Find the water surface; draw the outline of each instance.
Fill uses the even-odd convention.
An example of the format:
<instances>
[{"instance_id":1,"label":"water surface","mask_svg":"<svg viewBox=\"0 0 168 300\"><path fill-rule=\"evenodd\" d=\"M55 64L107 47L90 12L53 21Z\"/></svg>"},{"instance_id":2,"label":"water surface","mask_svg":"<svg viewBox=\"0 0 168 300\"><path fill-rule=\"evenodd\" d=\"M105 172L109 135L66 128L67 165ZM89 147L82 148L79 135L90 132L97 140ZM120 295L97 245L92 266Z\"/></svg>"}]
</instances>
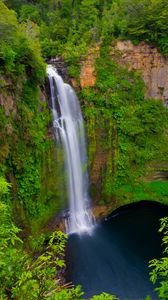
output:
<instances>
[{"instance_id":1,"label":"water surface","mask_svg":"<svg viewBox=\"0 0 168 300\"><path fill-rule=\"evenodd\" d=\"M97 226L93 234L89 236L88 234L78 235L70 235L68 243L67 259L68 263L68 272L67 279L75 284L81 284L85 293L85 299L89 299L93 295L105 292L117 295L120 299L137 300L144 298L149 294L152 300L158 299L156 294L153 291L153 286L149 280L149 275L148 260L161 257L161 235L158 231L160 218L168 215L168 208L157 203L149 202L140 202L142 203L130 205L119 210Z\"/></svg>"}]
</instances>

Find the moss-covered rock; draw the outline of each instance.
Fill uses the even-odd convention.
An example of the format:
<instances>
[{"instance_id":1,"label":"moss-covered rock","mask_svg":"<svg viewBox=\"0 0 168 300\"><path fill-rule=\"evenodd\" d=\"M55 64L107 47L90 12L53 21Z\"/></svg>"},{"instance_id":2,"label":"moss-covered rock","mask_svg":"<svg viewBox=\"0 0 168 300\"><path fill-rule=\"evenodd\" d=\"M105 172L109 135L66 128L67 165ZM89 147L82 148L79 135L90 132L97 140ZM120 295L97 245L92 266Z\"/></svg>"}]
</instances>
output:
<instances>
[{"instance_id":1,"label":"moss-covered rock","mask_svg":"<svg viewBox=\"0 0 168 300\"><path fill-rule=\"evenodd\" d=\"M168 198L162 194L160 189L155 189L152 184L144 183L152 172L156 172L159 164L165 165L168 159L166 150L168 142L167 129L167 111L160 101L152 99L145 99L145 91L144 84L139 73L130 70L118 63L120 54L118 51L111 56L111 47L101 46L100 56L96 61L95 67L97 76L95 86L84 88L81 92L82 106L85 119L88 139L88 146L89 164L91 184L91 195L96 202L102 205L111 205L114 209L119 206L135 201L146 199L157 200L161 202L168 203Z\"/></svg>"}]
</instances>

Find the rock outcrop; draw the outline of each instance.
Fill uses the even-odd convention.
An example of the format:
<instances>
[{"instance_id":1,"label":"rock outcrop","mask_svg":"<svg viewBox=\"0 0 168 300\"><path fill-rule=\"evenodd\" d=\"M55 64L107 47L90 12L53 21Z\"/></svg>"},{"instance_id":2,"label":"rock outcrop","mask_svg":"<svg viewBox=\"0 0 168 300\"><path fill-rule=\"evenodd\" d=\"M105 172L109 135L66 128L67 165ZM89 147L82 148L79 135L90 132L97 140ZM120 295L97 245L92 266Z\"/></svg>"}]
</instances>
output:
<instances>
[{"instance_id":1,"label":"rock outcrop","mask_svg":"<svg viewBox=\"0 0 168 300\"><path fill-rule=\"evenodd\" d=\"M47 59L47 63L53 65L57 70L58 74L62 77L64 81L70 84L71 84L71 80L69 76L68 75L67 66L63 59L61 57L57 56L52 58L48 60Z\"/></svg>"},{"instance_id":2,"label":"rock outcrop","mask_svg":"<svg viewBox=\"0 0 168 300\"><path fill-rule=\"evenodd\" d=\"M120 51L122 57L119 59L119 63L127 65L129 70L139 70L142 75L142 77L145 83L146 89L146 98L162 99L168 105L168 60L162 55L158 52L157 48L146 44L142 41L138 46L133 45L131 41L117 41L116 49ZM112 49L112 55L115 55L114 51Z\"/></svg>"},{"instance_id":3,"label":"rock outcrop","mask_svg":"<svg viewBox=\"0 0 168 300\"><path fill-rule=\"evenodd\" d=\"M87 56L85 60L82 61L81 65L80 80L80 84L81 88L90 87L90 86L94 86L96 81L96 77L95 66L94 66L96 58L99 57L99 52L100 48L99 45L96 45L96 46L90 49Z\"/></svg>"},{"instance_id":4,"label":"rock outcrop","mask_svg":"<svg viewBox=\"0 0 168 300\"><path fill-rule=\"evenodd\" d=\"M165 105L168 105L168 60L164 56L160 54L156 48L143 42L136 46L130 41L118 41L115 46L112 47L111 52L111 57L112 59L117 57L119 63L128 67L129 70L135 70L139 71L145 84L146 90L145 96L148 98L160 99L164 101ZM90 50L86 58L82 63L80 75L80 84L81 88L89 87L94 86L96 81L95 62L96 58L99 57L99 53L100 47L96 46Z\"/></svg>"}]
</instances>

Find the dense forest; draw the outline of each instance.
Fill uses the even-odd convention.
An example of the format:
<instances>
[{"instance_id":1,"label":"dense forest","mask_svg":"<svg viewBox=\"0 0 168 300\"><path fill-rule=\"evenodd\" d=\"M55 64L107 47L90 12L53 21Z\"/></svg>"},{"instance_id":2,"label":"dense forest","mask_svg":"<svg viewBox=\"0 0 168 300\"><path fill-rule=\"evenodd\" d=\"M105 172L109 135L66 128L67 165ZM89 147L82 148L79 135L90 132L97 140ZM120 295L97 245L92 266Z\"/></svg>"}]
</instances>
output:
<instances>
[{"instance_id":1,"label":"dense forest","mask_svg":"<svg viewBox=\"0 0 168 300\"><path fill-rule=\"evenodd\" d=\"M158 51L166 61L168 54L168 2L164 0L47 0L32 1L20 0L0 0L0 220L1 224L0 241L0 299L86 299L81 286L75 287L64 280L67 235L60 231L47 230L45 226L53 216L66 206L66 194L62 185L65 179L61 176L62 164L62 153L57 153L58 162L54 161L55 153L55 144L52 131L52 117L47 94L46 65L53 59L63 62L69 82L75 82L74 87L79 97L86 126L88 145L88 160L91 180L99 172L99 181L90 185L90 194L95 206L106 206L108 213L121 206L142 200L153 200L168 206L168 183L167 179L168 165L168 125L167 121L168 111L163 99L154 99L145 93L146 87L140 72L129 68L120 63L121 54L115 47L117 41L130 41L136 46L143 42ZM160 231L163 238L164 249L163 258L149 261L151 281L155 284L159 299L168 299L168 218L162 218ZM94 49L98 49L99 54L95 55L94 66L96 80L93 86L80 87L81 66L87 59L90 52L94 53ZM117 297L104 293L99 296L93 296L92 299L117 299ZM97 155L101 165L95 170L94 159ZM159 180L155 180L159 174L163 175Z\"/></svg>"}]
</instances>

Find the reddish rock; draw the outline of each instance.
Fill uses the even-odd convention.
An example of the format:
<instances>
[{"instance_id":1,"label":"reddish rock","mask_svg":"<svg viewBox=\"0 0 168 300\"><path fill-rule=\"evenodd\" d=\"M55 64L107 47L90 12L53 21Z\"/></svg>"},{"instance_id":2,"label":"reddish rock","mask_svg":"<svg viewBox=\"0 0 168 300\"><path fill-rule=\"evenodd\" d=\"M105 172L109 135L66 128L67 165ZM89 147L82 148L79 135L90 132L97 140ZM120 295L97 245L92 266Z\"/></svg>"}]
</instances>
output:
<instances>
[{"instance_id":1,"label":"reddish rock","mask_svg":"<svg viewBox=\"0 0 168 300\"><path fill-rule=\"evenodd\" d=\"M94 64L97 57L99 57L99 49L100 49L99 45L96 45L96 46L89 50L88 54L87 54L86 58L82 63L81 71L80 76L80 84L81 88L90 87L95 85L96 79L95 67Z\"/></svg>"},{"instance_id":2,"label":"reddish rock","mask_svg":"<svg viewBox=\"0 0 168 300\"><path fill-rule=\"evenodd\" d=\"M119 63L128 67L128 70L138 70L141 74L145 84L146 90L146 98L162 99L166 103L168 103L168 60L162 55L158 52L157 48L154 47L142 42L138 45L133 45L132 41L118 41L116 45L112 47L111 52L111 58L116 57L117 50L120 54L118 61ZM96 46L89 50L85 60L82 63L81 71L80 76L80 82L81 88L94 86L96 81L96 74L94 64L96 59L99 55L100 46L96 44Z\"/></svg>"}]
</instances>

